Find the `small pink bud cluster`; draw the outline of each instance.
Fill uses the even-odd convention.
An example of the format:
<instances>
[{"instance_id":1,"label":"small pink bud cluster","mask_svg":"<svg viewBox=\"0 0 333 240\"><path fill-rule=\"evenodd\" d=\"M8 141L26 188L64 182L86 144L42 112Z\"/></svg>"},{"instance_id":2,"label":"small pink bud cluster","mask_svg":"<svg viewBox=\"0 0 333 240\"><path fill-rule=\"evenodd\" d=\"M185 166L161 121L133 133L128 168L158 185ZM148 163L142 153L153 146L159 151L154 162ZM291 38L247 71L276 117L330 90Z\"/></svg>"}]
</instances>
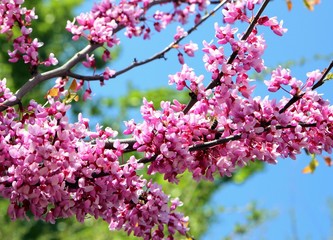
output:
<instances>
[{"instance_id":1,"label":"small pink bud cluster","mask_svg":"<svg viewBox=\"0 0 333 240\"><path fill-rule=\"evenodd\" d=\"M16 97L14 95L6 85L7 80L5 79L1 80L0 81L0 106L4 104L3 103L7 100L11 101L15 101L16 99Z\"/></svg>"},{"instance_id":2,"label":"small pink bud cluster","mask_svg":"<svg viewBox=\"0 0 333 240\"><path fill-rule=\"evenodd\" d=\"M95 43L103 44L105 43L111 47L114 45L119 43L119 41L114 35L114 31L118 26L116 19L120 19L118 21L122 22L122 17L126 16L130 13L133 14L133 8L129 7L131 13L124 12L123 15L119 14L116 10L117 10L116 6L111 3L111 1L105 0L99 4L94 6L91 12L86 13L82 13L75 18L73 22L68 21L67 24L66 29L73 34L73 40L78 40L82 36ZM128 15L131 17L136 17L132 15ZM76 21L78 25L74 25Z\"/></svg>"}]
</instances>

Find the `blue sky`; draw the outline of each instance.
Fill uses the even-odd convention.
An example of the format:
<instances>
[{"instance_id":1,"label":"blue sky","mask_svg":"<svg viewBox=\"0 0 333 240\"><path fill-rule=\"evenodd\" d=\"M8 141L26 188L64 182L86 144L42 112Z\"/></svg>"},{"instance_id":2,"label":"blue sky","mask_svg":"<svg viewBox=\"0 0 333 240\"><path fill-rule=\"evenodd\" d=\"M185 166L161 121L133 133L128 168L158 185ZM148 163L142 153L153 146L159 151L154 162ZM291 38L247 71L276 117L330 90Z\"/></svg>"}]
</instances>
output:
<instances>
[{"instance_id":1,"label":"blue sky","mask_svg":"<svg viewBox=\"0 0 333 240\"><path fill-rule=\"evenodd\" d=\"M309 163L310 159L307 155L299 155L297 160L285 159L280 159L277 165L268 165L263 172L257 174L241 185L230 185L219 190L215 193L210 203L211 207L225 206L228 210L236 206L245 207L250 201L256 201L258 207L271 210L276 214L244 239L301 239L326 240L333 235L333 216L329 214L328 200L333 198L332 182L333 178L333 168L326 167L321 157L317 157L321 164L314 174L306 175L301 173L302 169ZM293 0L294 7L290 13L287 9L285 1L275 0L268 5L265 14L283 19L288 32L283 37L279 37L272 33L265 31L264 35L268 46L265 55L266 66L273 67L291 60L298 61L302 58L306 60L304 65L291 68L292 74L300 79L306 79L306 72L318 69L323 70L333 58L333 36L332 23L333 1L324 1L311 12L305 8L301 0ZM101 89L97 85L93 87L96 95L101 95L117 97L126 93L126 81L131 80L135 87L143 89L166 86L168 81L168 75L180 70L180 66L176 61L177 51L173 50L166 55L167 61L159 60L128 72L109 82ZM171 42L175 31L166 31L162 34L154 34L151 41L143 41L139 39L127 40L121 32L119 36L123 43L122 52L118 60L110 65L117 70L129 65L135 58L142 60L161 50ZM219 239L229 233L235 222L242 220L242 214L232 212L219 215L211 226L203 239ZM209 41L213 39L214 33L213 22L221 22L221 16L216 13L215 17L206 22L200 29L187 38L184 42L192 40L198 43L200 48L203 39ZM201 53L197 53L197 58L187 59L190 66L194 68L198 74L204 73L201 58ZM257 84L256 95L264 96L269 94L271 98L281 98L283 92L272 94L268 93L264 84L260 80ZM329 82L317 90L333 102L332 90L333 83ZM315 55L330 56L329 60L315 60ZM87 11L92 2L88 1L80 10Z\"/></svg>"}]
</instances>

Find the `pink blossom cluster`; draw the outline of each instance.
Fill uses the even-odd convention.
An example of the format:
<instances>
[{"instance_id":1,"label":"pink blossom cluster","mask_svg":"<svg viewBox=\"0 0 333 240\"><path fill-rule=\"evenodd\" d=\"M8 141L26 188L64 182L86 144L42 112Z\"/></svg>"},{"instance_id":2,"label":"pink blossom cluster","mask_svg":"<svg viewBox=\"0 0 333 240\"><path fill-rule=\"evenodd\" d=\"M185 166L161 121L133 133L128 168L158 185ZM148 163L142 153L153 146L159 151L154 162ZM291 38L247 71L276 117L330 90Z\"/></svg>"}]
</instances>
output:
<instances>
[{"instance_id":1,"label":"pink blossom cluster","mask_svg":"<svg viewBox=\"0 0 333 240\"><path fill-rule=\"evenodd\" d=\"M114 45L119 43L119 40L114 36L114 31L118 26L117 19L120 23L130 21L135 19L137 13L132 5L127 6L127 12L122 13L120 12L121 6L119 8L110 1L104 0L99 4L95 4L93 8L90 12L86 13L82 13L75 18L73 22L68 21L67 24L66 29L73 34L73 40L78 40L82 36L86 38L90 41L101 44L107 43L107 45L111 47ZM74 24L77 23L78 25Z\"/></svg>"},{"instance_id":2,"label":"pink blossom cluster","mask_svg":"<svg viewBox=\"0 0 333 240\"><path fill-rule=\"evenodd\" d=\"M278 68L272 71L271 81L265 81L265 83L268 87L268 91L274 92L278 91L283 85L287 86L289 85L291 89L289 92L292 95L296 95L300 93L303 89L307 89L311 88L314 84L316 82L320 79L322 75L319 70L314 71L307 73L307 80L305 84L304 85L302 81L295 79L297 78L292 77L291 73L289 69L282 68L280 65ZM284 90L288 91L287 89Z\"/></svg>"},{"instance_id":3,"label":"pink blossom cluster","mask_svg":"<svg viewBox=\"0 0 333 240\"><path fill-rule=\"evenodd\" d=\"M198 50L198 46L197 44L190 41L189 43L183 44L176 44L175 43L174 48L178 49L179 53L178 54L178 59L180 64L184 64L185 62L183 54L181 51L185 52L189 57L194 57L195 52ZM179 25L176 30L177 31L175 35L174 34L174 39L175 41L179 41L182 38L186 37L188 33L181 27Z\"/></svg>"},{"instance_id":4,"label":"pink blossom cluster","mask_svg":"<svg viewBox=\"0 0 333 240\"><path fill-rule=\"evenodd\" d=\"M177 1L172 1L174 7L173 11L169 12L165 12L158 10L154 13L153 18L155 20L154 25L155 30L159 32L163 29L165 29L167 25L174 21L181 23L183 25L189 22L190 16L194 15L195 17L194 22L195 24L199 22L201 18L201 16L200 11L204 11L210 3L209 1L205 0L193 0L187 1L175 0Z\"/></svg>"},{"instance_id":5,"label":"pink blossom cluster","mask_svg":"<svg viewBox=\"0 0 333 240\"><path fill-rule=\"evenodd\" d=\"M186 233L188 219L175 210L182 204L177 200L172 200L170 207L169 204L170 198L164 194L159 186L148 182L136 173L143 166L132 156L125 165L120 165L118 158L123 154L123 150L127 146L118 141L114 142L114 149L105 149L105 145L108 140L115 137L118 133L109 128L103 129L97 126L96 132L89 131L89 120L84 118L80 114L78 122L69 123L66 114L70 106L49 97L47 106L43 106L32 101L20 115L15 109L10 107L4 112L0 112L0 192L2 197L9 199L10 203L8 213L12 219L27 218L27 212L31 213L35 218L54 223L56 219L74 216L82 223L87 215L103 219L110 223L110 229L124 229L128 232L145 239L151 239L154 235L163 238L165 229L172 236L175 232ZM1 80L0 85L0 103L14 97L6 86L6 80Z\"/></svg>"},{"instance_id":6,"label":"pink blossom cluster","mask_svg":"<svg viewBox=\"0 0 333 240\"><path fill-rule=\"evenodd\" d=\"M18 61L22 58L25 64L29 64L32 66L37 66L43 64L46 66L57 65L58 61L55 57L53 53L50 53L49 57L44 61L41 62L38 57L38 49L44 44L36 38L32 39L29 35L32 33L31 22L38 18L35 13L34 9L28 9L22 6L25 0L17 0L13 1L5 0L0 2L0 12L1 16L0 23L0 33L4 34L5 33L11 38L13 26L14 28L16 24L20 30L21 35L13 40L13 51L8 50L9 61L14 63Z\"/></svg>"},{"instance_id":7,"label":"pink blossom cluster","mask_svg":"<svg viewBox=\"0 0 333 240\"><path fill-rule=\"evenodd\" d=\"M136 124L133 120L126 123L127 129L125 134L132 134L136 141L134 148L141 152L145 152L145 157L152 160L148 168L148 173L152 174L159 173L163 173L165 179L171 182L178 182L177 176L187 170L193 173L193 177L198 180L202 178L212 179L212 175L215 171L210 170L215 169L216 165L215 159L211 158L210 149L191 152L190 148L195 144L200 144L210 140L214 140L219 133L215 129L211 129L212 122L210 117L206 117L210 114L209 104L206 99L202 99L190 113L184 114L181 110L185 107L176 101L172 104L169 102L162 102L161 105L162 110L155 110L151 102L145 100L141 110L144 120L142 124ZM229 173L225 174L230 176L229 172L234 171L234 166L228 166L227 171L223 164L223 169Z\"/></svg>"},{"instance_id":8,"label":"pink blossom cluster","mask_svg":"<svg viewBox=\"0 0 333 240\"><path fill-rule=\"evenodd\" d=\"M172 105L168 102L161 103L162 110L155 110L153 104L144 99L143 105L141 109L142 114L145 121L140 124L136 124L133 120L126 122L127 128L124 133L127 134L132 134L136 141L134 147L140 152L145 152L145 156L149 158L154 157L154 160L148 168L148 173L153 174L157 172L163 173L165 174L164 178L172 182L177 182L176 176L184 172L187 168L187 164L191 159L188 147L192 142L191 135L180 135L184 132L192 128L191 123L185 124L184 114L180 113L183 106L178 102Z\"/></svg>"},{"instance_id":9,"label":"pink blossom cluster","mask_svg":"<svg viewBox=\"0 0 333 240\"><path fill-rule=\"evenodd\" d=\"M0 81L0 106L3 105L6 100L12 101L16 100L16 98L15 96L11 91L6 85L7 81L8 80L4 79Z\"/></svg>"},{"instance_id":10,"label":"pink blossom cluster","mask_svg":"<svg viewBox=\"0 0 333 240\"><path fill-rule=\"evenodd\" d=\"M250 18L247 14L247 10L253 11L255 4L261 4L262 0L256 1L248 0L250 1L242 1L228 2L225 7L222 11L222 13L224 16L223 20L227 23L232 24L238 21L250 22Z\"/></svg>"},{"instance_id":11,"label":"pink blossom cluster","mask_svg":"<svg viewBox=\"0 0 333 240\"><path fill-rule=\"evenodd\" d=\"M181 72L179 72L173 75L169 75L169 83L170 85L175 84L177 85L176 89L180 91L183 90L185 86L188 89L192 92L196 94L198 100L199 100L211 92L206 92L205 87L203 83L204 77L203 75L197 76L196 75L193 69L188 66L187 64L183 64Z\"/></svg>"},{"instance_id":12,"label":"pink blossom cluster","mask_svg":"<svg viewBox=\"0 0 333 240\"><path fill-rule=\"evenodd\" d=\"M217 46L212 43L208 43L204 42L204 47L203 51L206 53L204 57L205 66L208 71L213 73L212 78L216 78L218 74L221 67L224 74L227 74L232 76L238 73L238 74L245 73L252 68L258 72L261 72L265 67L262 58L261 58L263 54L266 47L265 41L263 37L257 35L257 31L253 30L252 32L246 40L242 40L240 34L238 34L238 39L236 39L235 35L238 31L238 28L233 28L228 24L224 26L219 27L217 23L215 25L217 43L223 46ZM232 64L227 64L228 60L227 56L225 54L226 50L224 45L229 44L232 51L237 52L236 58Z\"/></svg>"},{"instance_id":13,"label":"pink blossom cluster","mask_svg":"<svg viewBox=\"0 0 333 240\"><path fill-rule=\"evenodd\" d=\"M10 34L11 30L16 23L21 24L21 21L18 21L21 19L22 15L25 15L25 21L28 23L32 22L30 21L37 18L38 17L34 14L34 10L29 10L25 8L21 8L21 6L24 2L24 0L2 0L0 3L0 11L1 15L0 24L1 34L6 33Z\"/></svg>"}]
</instances>

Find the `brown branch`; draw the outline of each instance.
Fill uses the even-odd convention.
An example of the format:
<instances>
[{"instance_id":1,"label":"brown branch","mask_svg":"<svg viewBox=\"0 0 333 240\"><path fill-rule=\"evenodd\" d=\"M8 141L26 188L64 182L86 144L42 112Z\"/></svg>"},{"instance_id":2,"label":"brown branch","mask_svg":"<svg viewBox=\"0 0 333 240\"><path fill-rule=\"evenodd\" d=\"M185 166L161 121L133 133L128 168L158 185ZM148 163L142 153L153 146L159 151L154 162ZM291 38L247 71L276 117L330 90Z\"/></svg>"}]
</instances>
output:
<instances>
[{"instance_id":1,"label":"brown branch","mask_svg":"<svg viewBox=\"0 0 333 240\"><path fill-rule=\"evenodd\" d=\"M291 106L303 97L305 93L303 92L304 93L294 95L287 103L279 112L280 114L283 113Z\"/></svg>"},{"instance_id":2,"label":"brown branch","mask_svg":"<svg viewBox=\"0 0 333 240\"><path fill-rule=\"evenodd\" d=\"M150 158L145 157L138 160L138 163L145 163L143 164L149 163L155 161L156 157L157 156L154 156Z\"/></svg>"},{"instance_id":3,"label":"brown branch","mask_svg":"<svg viewBox=\"0 0 333 240\"><path fill-rule=\"evenodd\" d=\"M134 145L136 142L137 141L133 138L128 138L130 139L119 139L120 143L123 144L128 144L127 148L124 151L124 153L135 151L134 146ZM115 150L114 146L113 148L113 144L114 144L116 140L110 140L105 143L105 149L113 149Z\"/></svg>"},{"instance_id":4,"label":"brown branch","mask_svg":"<svg viewBox=\"0 0 333 240\"><path fill-rule=\"evenodd\" d=\"M270 0L265 0L264 2L258 11L256 15L247 29L245 33L242 37L241 40L243 41L247 39L250 34L253 30L259 18L268 4ZM220 84L220 80L223 76L224 74L221 70L219 74L206 88L206 90L212 89L219 85ZM192 93L191 98L191 99L184 109L183 111L185 114L189 112L190 110L194 105L197 101L196 95ZM237 57L238 51L234 51L229 58L227 62L227 64L232 64L236 57Z\"/></svg>"},{"instance_id":5,"label":"brown branch","mask_svg":"<svg viewBox=\"0 0 333 240\"><path fill-rule=\"evenodd\" d=\"M237 135L232 135L227 137L218 139L203 143L194 145L189 148L189 151L194 151L203 150L232 141L233 141L241 139L241 134L235 134ZM289 129L294 128L297 126L290 125L284 126L278 125L277 124L276 129ZM303 123L299 123L300 126L305 127L316 127L316 123L308 123L310 124ZM268 132L271 129L269 125L268 127L265 128L264 132ZM258 133L258 135L262 134L263 133Z\"/></svg>"},{"instance_id":6,"label":"brown branch","mask_svg":"<svg viewBox=\"0 0 333 240\"><path fill-rule=\"evenodd\" d=\"M66 76L71 68L72 68L80 62L86 57L86 54L89 54L99 47L103 46L99 44L90 44L77 53L63 65L62 66L52 70L42 73L40 73L36 75L30 79L14 94L16 98L16 100L12 101L6 101L0 105L0 112L6 110L8 107L13 106L19 103L22 99L28 92L32 91L32 89L41 83L47 80L58 77Z\"/></svg>"},{"instance_id":7,"label":"brown branch","mask_svg":"<svg viewBox=\"0 0 333 240\"><path fill-rule=\"evenodd\" d=\"M89 76L82 75L68 71L66 75L73 78L82 80L87 81L103 81L104 79L105 78L101 75L97 75Z\"/></svg>"},{"instance_id":8,"label":"brown branch","mask_svg":"<svg viewBox=\"0 0 333 240\"><path fill-rule=\"evenodd\" d=\"M189 149L190 152L193 151L203 150L214 147L214 146L221 145L228 142L237 140L241 139L241 134L236 134L238 135L232 135L227 137L214 140L198 144L191 146Z\"/></svg>"},{"instance_id":9,"label":"brown branch","mask_svg":"<svg viewBox=\"0 0 333 240\"><path fill-rule=\"evenodd\" d=\"M219 3L211 12L206 14L199 22L187 31L187 35L185 36L180 37L178 40L174 41L171 43L161 51L155 54L149 58L145 60L141 61L133 61L133 63L127 67L123 69L116 72L112 77L113 78L114 78L136 67L146 64L150 62L161 58L165 59L165 54L171 50L176 45L194 31L203 23L210 17L216 13L222 6L226 4L229 0L224 0Z\"/></svg>"}]
</instances>

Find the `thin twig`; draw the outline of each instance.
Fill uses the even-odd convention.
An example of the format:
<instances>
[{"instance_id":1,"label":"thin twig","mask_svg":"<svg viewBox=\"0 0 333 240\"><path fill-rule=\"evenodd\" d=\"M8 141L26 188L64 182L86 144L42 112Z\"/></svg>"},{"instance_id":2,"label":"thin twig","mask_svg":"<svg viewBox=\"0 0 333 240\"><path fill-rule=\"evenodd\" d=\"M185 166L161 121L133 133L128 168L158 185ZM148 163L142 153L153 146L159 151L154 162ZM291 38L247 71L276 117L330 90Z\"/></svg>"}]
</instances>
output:
<instances>
[{"instance_id":1,"label":"thin twig","mask_svg":"<svg viewBox=\"0 0 333 240\"><path fill-rule=\"evenodd\" d=\"M189 149L190 152L193 151L203 150L214 147L215 146L224 144L228 142L237 140L241 139L241 134L236 134L238 135L232 135L227 137L214 140L198 144L191 146Z\"/></svg>"}]
</instances>

